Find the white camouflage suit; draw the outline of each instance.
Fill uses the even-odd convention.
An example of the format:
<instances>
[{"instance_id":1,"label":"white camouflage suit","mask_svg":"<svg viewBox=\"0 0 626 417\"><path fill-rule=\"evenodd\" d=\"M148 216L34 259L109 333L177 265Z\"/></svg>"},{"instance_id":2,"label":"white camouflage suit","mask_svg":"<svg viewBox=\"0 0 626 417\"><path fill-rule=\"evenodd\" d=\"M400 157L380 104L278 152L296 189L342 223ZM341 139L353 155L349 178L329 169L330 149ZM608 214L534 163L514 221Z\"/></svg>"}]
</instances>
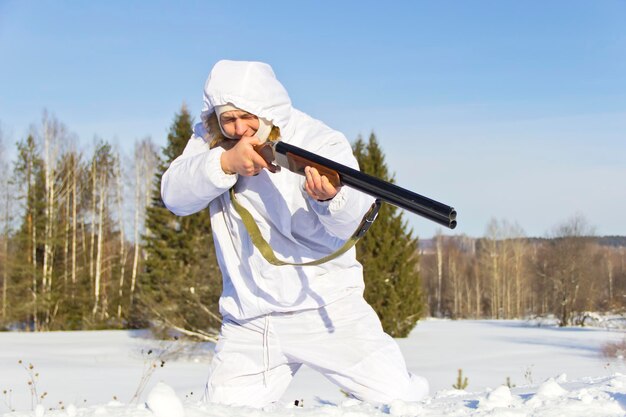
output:
<instances>
[{"instance_id":1,"label":"white camouflage suit","mask_svg":"<svg viewBox=\"0 0 626 417\"><path fill-rule=\"evenodd\" d=\"M321 258L337 250L350 237L373 202L371 197L344 186L332 200L323 202L312 199L304 189L304 178L285 169L275 174L263 169L256 177L224 173L219 162L224 149L220 147L209 148L210 136L203 123L198 123L182 155L173 161L163 176L161 185L162 199L168 208L177 215L188 215L209 207L218 262L223 275L223 292L219 301L223 322L207 385L208 400L217 403L261 407L279 400L299 367L304 364L318 371L356 398L373 403L388 403L393 400L418 401L428 394L427 380L409 373L396 342L383 331L377 315L362 297L364 287L362 267L356 259L354 247L333 260L318 266L274 266L267 262L253 244L247 231L230 200L229 189L234 186L236 198L253 216L263 236L279 258L288 262L303 263ZM292 107L288 94L267 64L257 62L219 61L212 70L205 85L202 119L206 119L217 106L229 104L270 121L281 130L281 140L349 166L359 169L350 145L345 136Z\"/></svg>"}]
</instances>

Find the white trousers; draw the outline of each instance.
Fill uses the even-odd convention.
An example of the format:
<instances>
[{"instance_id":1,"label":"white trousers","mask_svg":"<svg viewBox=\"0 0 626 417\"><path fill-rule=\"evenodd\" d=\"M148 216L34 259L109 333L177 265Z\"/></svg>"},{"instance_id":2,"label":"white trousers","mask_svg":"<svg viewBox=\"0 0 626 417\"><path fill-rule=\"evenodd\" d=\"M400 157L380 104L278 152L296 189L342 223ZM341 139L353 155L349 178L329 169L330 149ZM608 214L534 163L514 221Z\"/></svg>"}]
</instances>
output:
<instances>
[{"instance_id":1,"label":"white trousers","mask_svg":"<svg viewBox=\"0 0 626 417\"><path fill-rule=\"evenodd\" d=\"M223 404L262 407L279 400L297 371L304 364L320 372L331 381L358 399L374 403L387 404L396 399L407 401L419 401L428 394L428 383L424 378L413 375L407 371L404 359L396 342L384 332L376 314L360 294L353 294L320 309L272 314L241 322L225 319L212 363L207 388L207 401Z\"/></svg>"}]
</instances>

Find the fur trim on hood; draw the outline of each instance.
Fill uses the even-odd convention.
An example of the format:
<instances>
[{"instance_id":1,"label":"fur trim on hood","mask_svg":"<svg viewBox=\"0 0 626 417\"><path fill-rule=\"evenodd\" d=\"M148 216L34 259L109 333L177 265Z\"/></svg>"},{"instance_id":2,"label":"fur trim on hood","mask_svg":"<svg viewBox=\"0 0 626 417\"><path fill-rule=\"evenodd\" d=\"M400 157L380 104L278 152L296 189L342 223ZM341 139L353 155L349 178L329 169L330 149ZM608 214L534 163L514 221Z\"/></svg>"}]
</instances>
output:
<instances>
[{"instance_id":1,"label":"fur trim on hood","mask_svg":"<svg viewBox=\"0 0 626 417\"><path fill-rule=\"evenodd\" d=\"M231 148L236 143L237 139L230 139L223 135L215 112L211 112L208 116L203 115L202 122L204 127L208 133L208 138L205 138L209 144L211 149L219 146L227 150ZM277 141L280 137L280 129L276 126L272 126L272 129L267 140L270 141Z\"/></svg>"}]
</instances>

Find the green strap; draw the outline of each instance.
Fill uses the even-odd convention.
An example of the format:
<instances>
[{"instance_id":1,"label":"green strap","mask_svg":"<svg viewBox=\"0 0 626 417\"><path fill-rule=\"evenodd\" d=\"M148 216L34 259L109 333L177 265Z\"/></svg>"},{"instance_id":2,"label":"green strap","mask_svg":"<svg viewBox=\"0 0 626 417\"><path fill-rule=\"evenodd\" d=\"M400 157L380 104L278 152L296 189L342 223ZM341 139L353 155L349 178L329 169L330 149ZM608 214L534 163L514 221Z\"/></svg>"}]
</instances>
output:
<instances>
[{"instance_id":1,"label":"green strap","mask_svg":"<svg viewBox=\"0 0 626 417\"><path fill-rule=\"evenodd\" d=\"M278 259L268 242L263 237L258 226L249 211L242 206L236 199L234 191L234 186L230 190L230 195L233 206L242 219L254 246L258 249L264 258L272 265L281 266L289 265L294 266L316 266L332 260L343 254L353 247L369 228L375 219L381 204L378 199L374 202L369 210L364 217L356 231L337 251L320 259L304 263L292 263L283 261Z\"/></svg>"}]
</instances>

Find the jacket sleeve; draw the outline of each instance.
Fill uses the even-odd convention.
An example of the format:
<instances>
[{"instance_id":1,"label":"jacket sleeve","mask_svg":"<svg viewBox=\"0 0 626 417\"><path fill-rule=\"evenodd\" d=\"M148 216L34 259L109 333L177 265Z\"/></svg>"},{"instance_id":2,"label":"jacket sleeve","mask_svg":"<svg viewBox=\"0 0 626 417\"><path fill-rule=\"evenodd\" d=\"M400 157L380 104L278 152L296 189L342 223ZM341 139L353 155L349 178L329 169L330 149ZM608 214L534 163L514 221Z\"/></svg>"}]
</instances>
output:
<instances>
[{"instance_id":1,"label":"jacket sleeve","mask_svg":"<svg viewBox=\"0 0 626 417\"><path fill-rule=\"evenodd\" d=\"M329 233L343 240L348 239L355 232L363 217L374 202L374 198L350 187L343 186L332 200L320 202L310 197L303 191L311 207ZM323 145L314 152L329 159L355 169L359 168L349 143L343 135L335 132L329 140L325 141Z\"/></svg>"},{"instance_id":2,"label":"jacket sleeve","mask_svg":"<svg viewBox=\"0 0 626 417\"><path fill-rule=\"evenodd\" d=\"M224 173L221 167L220 158L224 150L218 147L211 149L201 136L193 134L182 154L172 162L164 174L161 181L161 197L166 207L176 215L183 216L195 213L207 207L211 201L226 191L235 184L238 176Z\"/></svg>"}]
</instances>

